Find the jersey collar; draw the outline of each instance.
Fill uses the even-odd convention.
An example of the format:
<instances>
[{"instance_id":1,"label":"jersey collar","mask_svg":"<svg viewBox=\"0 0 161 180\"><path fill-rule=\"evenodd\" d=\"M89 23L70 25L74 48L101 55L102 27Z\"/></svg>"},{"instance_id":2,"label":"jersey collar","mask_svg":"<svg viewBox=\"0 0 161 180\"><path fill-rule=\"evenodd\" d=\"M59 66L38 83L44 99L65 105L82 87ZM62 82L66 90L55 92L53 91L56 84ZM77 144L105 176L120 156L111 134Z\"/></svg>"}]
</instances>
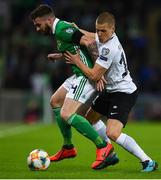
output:
<instances>
[{"instance_id":1,"label":"jersey collar","mask_svg":"<svg viewBox=\"0 0 161 180\"><path fill-rule=\"evenodd\" d=\"M108 41L109 41L114 38L115 35L116 37L116 33L113 33L111 37Z\"/></svg>"},{"instance_id":2,"label":"jersey collar","mask_svg":"<svg viewBox=\"0 0 161 180\"><path fill-rule=\"evenodd\" d=\"M52 30L53 34L55 34L55 32L56 26L59 20L60 19L56 18L55 19L53 23Z\"/></svg>"}]
</instances>

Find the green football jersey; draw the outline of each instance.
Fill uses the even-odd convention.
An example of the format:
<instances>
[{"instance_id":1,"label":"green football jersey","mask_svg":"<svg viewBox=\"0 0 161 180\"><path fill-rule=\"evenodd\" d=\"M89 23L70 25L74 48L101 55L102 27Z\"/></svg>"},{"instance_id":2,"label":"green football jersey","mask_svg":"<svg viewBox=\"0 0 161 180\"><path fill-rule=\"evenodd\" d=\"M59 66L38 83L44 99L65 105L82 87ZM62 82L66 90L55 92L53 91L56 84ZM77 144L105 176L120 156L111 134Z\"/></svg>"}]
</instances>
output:
<instances>
[{"instance_id":1,"label":"green football jersey","mask_svg":"<svg viewBox=\"0 0 161 180\"><path fill-rule=\"evenodd\" d=\"M76 31L78 31L78 29L76 28L70 23L56 19L55 21L57 22L52 26L54 26L53 29L57 43L57 48L60 52L65 53L63 52L68 51L73 54L76 54L76 52L79 48L80 50L80 55L81 59L85 65L86 64L89 67L93 67L93 63L92 59L89 54L88 49L87 51L86 47L78 45L78 44L73 43L72 38L73 33ZM80 76L84 75L82 71L75 65L72 65L72 70L75 75Z\"/></svg>"}]
</instances>

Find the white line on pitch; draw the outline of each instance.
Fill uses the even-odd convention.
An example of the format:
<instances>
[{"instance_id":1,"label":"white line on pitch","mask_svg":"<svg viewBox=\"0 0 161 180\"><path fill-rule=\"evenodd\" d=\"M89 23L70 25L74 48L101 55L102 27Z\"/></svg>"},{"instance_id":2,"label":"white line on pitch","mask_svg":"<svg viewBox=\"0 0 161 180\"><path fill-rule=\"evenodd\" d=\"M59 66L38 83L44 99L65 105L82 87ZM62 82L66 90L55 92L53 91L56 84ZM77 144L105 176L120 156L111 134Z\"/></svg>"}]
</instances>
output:
<instances>
[{"instance_id":1,"label":"white line on pitch","mask_svg":"<svg viewBox=\"0 0 161 180\"><path fill-rule=\"evenodd\" d=\"M23 125L15 127L10 128L3 130L0 131L0 138L5 138L3 137L11 136L19 134L21 134L31 131L38 129L44 126L40 126L39 124L37 125L32 126L34 125L30 126L32 125Z\"/></svg>"}]
</instances>

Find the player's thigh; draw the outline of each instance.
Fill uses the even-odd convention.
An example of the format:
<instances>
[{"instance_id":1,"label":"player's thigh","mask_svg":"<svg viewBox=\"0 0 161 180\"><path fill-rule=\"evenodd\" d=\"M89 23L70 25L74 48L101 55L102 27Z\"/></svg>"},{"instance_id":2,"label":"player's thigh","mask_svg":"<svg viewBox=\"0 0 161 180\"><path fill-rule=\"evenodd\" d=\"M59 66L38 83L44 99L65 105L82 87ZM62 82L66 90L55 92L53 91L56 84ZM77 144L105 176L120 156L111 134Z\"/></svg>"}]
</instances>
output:
<instances>
[{"instance_id":1,"label":"player's thigh","mask_svg":"<svg viewBox=\"0 0 161 180\"><path fill-rule=\"evenodd\" d=\"M108 111L106 115L108 119L107 124L107 134L112 140L116 140L119 136L121 133L123 126L124 128L128 120L128 116L131 110L135 103L137 96L137 92L131 93L133 94L128 94L121 92L114 92L116 93L111 93L110 96L108 92L107 94L110 101Z\"/></svg>"},{"instance_id":2,"label":"player's thigh","mask_svg":"<svg viewBox=\"0 0 161 180\"><path fill-rule=\"evenodd\" d=\"M80 109L81 105L82 107L84 103L85 105L95 92L95 90L93 82L89 81L86 77L82 76L79 77L75 77L73 80L73 82L71 87L66 96L66 98L63 105L62 110L62 116L66 118L66 116L68 116L73 113L78 112L78 109Z\"/></svg>"},{"instance_id":3,"label":"player's thigh","mask_svg":"<svg viewBox=\"0 0 161 180\"><path fill-rule=\"evenodd\" d=\"M74 100L83 103L81 104L86 104L86 103L93 95L96 91L95 90L94 83L90 81L85 77L83 76L79 76L81 77L76 77L73 81L72 85L66 96L67 97Z\"/></svg>"},{"instance_id":4,"label":"player's thigh","mask_svg":"<svg viewBox=\"0 0 161 180\"><path fill-rule=\"evenodd\" d=\"M108 111L106 115L108 119L115 119L121 122L123 125L125 127L128 121L128 117L130 112L136 101L137 96L137 92L135 92L131 94L129 94L121 92L114 92L116 93L112 93L108 96L110 101Z\"/></svg>"},{"instance_id":5,"label":"player's thigh","mask_svg":"<svg viewBox=\"0 0 161 180\"><path fill-rule=\"evenodd\" d=\"M91 92L91 95L88 100L84 103L82 103L82 104L78 110L77 113L83 116L85 116L89 110L89 109L91 106L93 101L97 95L99 93L95 92L92 94Z\"/></svg>"},{"instance_id":6,"label":"player's thigh","mask_svg":"<svg viewBox=\"0 0 161 180\"><path fill-rule=\"evenodd\" d=\"M72 77L67 78L64 82L52 96L50 102L50 103L53 108L56 107L61 107L63 105L66 95L69 91L72 85L73 80L75 77L75 75L70 76Z\"/></svg>"},{"instance_id":7,"label":"player's thigh","mask_svg":"<svg viewBox=\"0 0 161 180\"><path fill-rule=\"evenodd\" d=\"M85 116L85 117L91 124L95 124L102 116L101 114L95 111L90 107Z\"/></svg>"},{"instance_id":8,"label":"player's thigh","mask_svg":"<svg viewBox=\"0 0 161 180\"><path fill-rule=\"evenodd\" d=\"M76 112L77 112L77 111L82 104L81 102L74 100L70 98L66 97L64 101L63 105L61 109L61 116L64 120L68 120L70 116Z\"/></svg>"},{"instance_id":9,"label":"player's thigh","mask_svg":"<svg viewBox=\"0 0 161 180\"><path fill-rule=\"evenodd\" d=\"M60 107L63 105L66 95L68 91L62 86L61 85L51 97L50 102L50 103L53 108Z\"/></svg>"},{"instance_id":10,"label":"player's thigh","mask_svg":"<svg viewBox=\"0 0 161 180\"><path fill-rule=\"evenodd\" d=\"M96 97L92 103L91 108L96 112L102 115L102 116L106 116L109 109L109 106L110 102L108 100L108 96L106 96L106 92L104 90L103 92L96 96Z\"/></svg>"}]
</instances>

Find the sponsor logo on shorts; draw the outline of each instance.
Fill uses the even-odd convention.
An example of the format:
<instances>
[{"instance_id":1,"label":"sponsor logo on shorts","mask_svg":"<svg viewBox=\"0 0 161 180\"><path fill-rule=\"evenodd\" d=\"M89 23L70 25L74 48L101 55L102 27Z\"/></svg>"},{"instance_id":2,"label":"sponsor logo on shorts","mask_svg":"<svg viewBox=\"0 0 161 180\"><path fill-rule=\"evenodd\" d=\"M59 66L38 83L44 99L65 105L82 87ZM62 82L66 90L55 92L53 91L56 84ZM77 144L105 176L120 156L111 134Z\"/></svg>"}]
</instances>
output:
<instances>
[{"instance_id":1,"label":"sponsor logo on shorts","mask_svg":"<svg viewBox=\"0 0 161 180\"><path fill-rule=\"evenodd\" d=\"M115 109L117 109L117 106L115 105L112 107Z\"/></svg>"},{"instance_id":2,"label":"sponsor logo on shorts","mask_svg":"<svg viewBox=\"0 0 161 180\"><path fill-rule=\"evenodd\" d=\"M119 114L117 112L111 112L110 115L112 115Z\"/></svg>"}]
</instances>

